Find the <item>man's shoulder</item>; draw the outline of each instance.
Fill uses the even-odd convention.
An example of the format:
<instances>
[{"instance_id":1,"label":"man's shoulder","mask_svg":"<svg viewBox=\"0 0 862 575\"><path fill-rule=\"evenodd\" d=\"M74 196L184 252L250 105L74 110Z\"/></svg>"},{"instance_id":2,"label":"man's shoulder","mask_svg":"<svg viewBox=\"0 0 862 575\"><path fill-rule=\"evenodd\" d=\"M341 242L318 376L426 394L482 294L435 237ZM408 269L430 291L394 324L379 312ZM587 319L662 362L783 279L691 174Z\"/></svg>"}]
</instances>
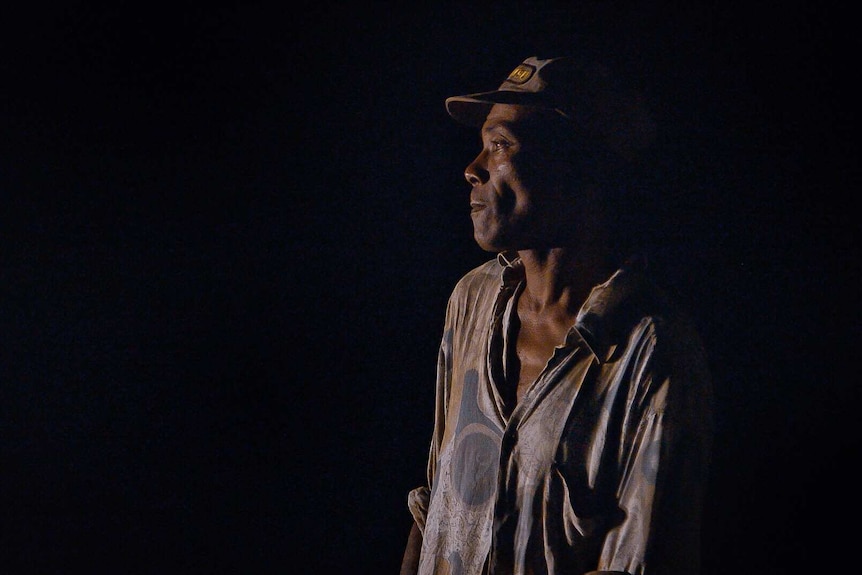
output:
<instances>
[{"instance_id":1,"label":"man's shoulder","mask_svg":"<svg viewBox=\"0 0 862 575\"><path fill-rule=\"evenodd\" d=\"M500 281L502 270L504 269L498 258L492 258L478 265L464 274L461 280L473 278L490 279L496 282Z\"/></svg>"},{"instance_id":2,"label":"man's shoulder","mask_svg":"<svg viewBox=\"0 0 862 575\"><path fill-rule=\"evenodd\" d=\"M696 337L696 330L687 312L674 297L654 275L641 266L624 266L605 283L595 288L579 314L579 323L589 332L600 337L607 344L618 343L631 337L632 333L649 334L649 338L672 339Z\"/></svg>"},{"instance_id":3,"label":"man's shoulder","mask_svg":"<svg viewBox=\"0 0 862 575\"><path fill-rule=\"evenodd\" d=\"M496 259L491 259L471 269L465 273L459 278L454 287L451 294L451 299L456 300L470 299L474 301L481 298L481 294L487 292L496 293L501 285L503 268L500 262Z\"/></svg>"},{"instance_id":4,"label":"man's shoulder","mask_svg":"<svg viewBox=\"0 0 862 575\"><path fill-rule=\"evenodd\" d=\"M504 267L495 260L489 260L471 269L460 277L451 292L447 309L448 327L457 328L472 329L468 326L474 326L486 322L492 313L501 285L501 277Z\"/></svg>"},{"instance_id":5,"label":"man's shoulder","mask_svg":"<svg viewBox=\"0 0 862 575\"><path fill-rule=\"evenodd\" d=\"M463 274L456 284L455 291L467 289L471 286L490 284L496 286L500 285L503 267L496 258L480 264Z\"/></svg>"}]
</instances>

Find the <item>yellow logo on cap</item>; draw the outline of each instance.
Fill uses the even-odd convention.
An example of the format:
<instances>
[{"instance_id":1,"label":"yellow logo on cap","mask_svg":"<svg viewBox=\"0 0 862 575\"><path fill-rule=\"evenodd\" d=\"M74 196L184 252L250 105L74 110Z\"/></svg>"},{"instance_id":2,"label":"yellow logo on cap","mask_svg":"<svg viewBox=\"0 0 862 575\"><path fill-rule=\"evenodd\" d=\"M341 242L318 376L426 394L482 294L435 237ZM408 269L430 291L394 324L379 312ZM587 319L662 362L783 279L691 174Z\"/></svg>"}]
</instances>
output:
<instances>
[{"instance_id":1,"label":"yellow logo on cap","mask_svg":"<svg viewBox=\"0 0 862 575\"><path fill-rule=\"evenodd\" d=\"M517 84L523 84L529 80L535 71L535 68L526 64L521 64L513 70L508 76L507 81Z\"/></svg>"}]
</instances>

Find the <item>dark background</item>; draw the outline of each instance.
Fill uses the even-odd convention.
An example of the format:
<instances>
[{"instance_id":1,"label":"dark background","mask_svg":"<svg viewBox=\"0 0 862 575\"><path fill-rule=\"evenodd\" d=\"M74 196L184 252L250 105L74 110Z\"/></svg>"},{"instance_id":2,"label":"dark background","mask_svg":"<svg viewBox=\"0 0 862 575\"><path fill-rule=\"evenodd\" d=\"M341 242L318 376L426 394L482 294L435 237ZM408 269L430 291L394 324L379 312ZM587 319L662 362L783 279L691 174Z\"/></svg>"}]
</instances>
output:
<instances>
[{"instance_id":1,"label":"dark background","mask_svg":"<svg viewBox=\"0 0 862 575\"><path fill-rule=\"evenodd\" d=\"M459 275L489 257L473 245L462 170L477 151L478 135L451 122L442 106L445 96L495 87L527 55L597 55L627 76L651 102L660 126L653 173L664 195L653 232L656 270L698 321L710 354L719 402L716 448L707 511L705 554L707 574L792 572L851 565L856 542L846 522L858 519L858 383L848 369L859 350L858 169L857 27L849 11L821 3L700 4L635 10L618 3L439 2L432 5L301 3L282 7L258 3L216 5L73 2L2 10L0 57L0 255L0 569L5 573L65 573L80 568L99 573L396 573L410 523L405 494L422 481L432 418L434 368L446 299Z\"/></svg>"}]
</instances>

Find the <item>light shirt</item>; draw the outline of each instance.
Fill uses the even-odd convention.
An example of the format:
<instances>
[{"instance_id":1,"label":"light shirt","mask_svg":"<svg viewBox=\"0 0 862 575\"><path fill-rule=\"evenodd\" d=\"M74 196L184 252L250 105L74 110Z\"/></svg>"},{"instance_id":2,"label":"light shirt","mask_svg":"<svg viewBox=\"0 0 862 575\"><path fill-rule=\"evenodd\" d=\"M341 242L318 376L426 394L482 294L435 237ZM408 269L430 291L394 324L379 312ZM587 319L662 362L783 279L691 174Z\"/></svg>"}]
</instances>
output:
<instances>
[{"instance_id":1,"label":"light shirt","mask_svg":"<svg viewBox=\"0 0 862 575\"><path fill-rule=\"evenodd\" d=\"M579 575L598 572L693 575L699 572L701 506L713 431L711 386L703 347L694 329L639 269L624 267L590 292L566 338L556 349L540 375L509 414L500 391L504 386L510 320L524 283L523 267L517 256L500 255L463 276L449 298L437 370L435 419L427 470L428 485L412 490L408 497L409 508L423 533L419 575Z\"/></svg>"}]
</instances>

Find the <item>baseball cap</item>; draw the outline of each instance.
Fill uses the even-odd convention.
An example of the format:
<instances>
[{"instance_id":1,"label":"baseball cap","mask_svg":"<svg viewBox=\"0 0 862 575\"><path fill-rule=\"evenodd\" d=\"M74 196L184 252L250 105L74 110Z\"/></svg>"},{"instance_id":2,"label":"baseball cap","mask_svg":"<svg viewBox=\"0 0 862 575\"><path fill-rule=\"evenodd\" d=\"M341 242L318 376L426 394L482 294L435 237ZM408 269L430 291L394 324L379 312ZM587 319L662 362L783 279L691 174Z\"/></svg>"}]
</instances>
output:
<instances>
[{"instance_id":1,"label":"baseball cap","mask_svg":"<svg viewBox=\"0 0 862 575\"><path fill-rule=\"evenodd\" d=\"M595 62L582 62L570 57L557 57L542 59L534 56L527 58L512 70L497 90L448 97L445 101L447 111L456 121L469 126L480 127L494 104L513 104L552 110L569 120L588 138L596 139L627 158L649 148L655 138L656 125L641 96L623 85L606 66Z\"/></svg>"}]
</instances>

